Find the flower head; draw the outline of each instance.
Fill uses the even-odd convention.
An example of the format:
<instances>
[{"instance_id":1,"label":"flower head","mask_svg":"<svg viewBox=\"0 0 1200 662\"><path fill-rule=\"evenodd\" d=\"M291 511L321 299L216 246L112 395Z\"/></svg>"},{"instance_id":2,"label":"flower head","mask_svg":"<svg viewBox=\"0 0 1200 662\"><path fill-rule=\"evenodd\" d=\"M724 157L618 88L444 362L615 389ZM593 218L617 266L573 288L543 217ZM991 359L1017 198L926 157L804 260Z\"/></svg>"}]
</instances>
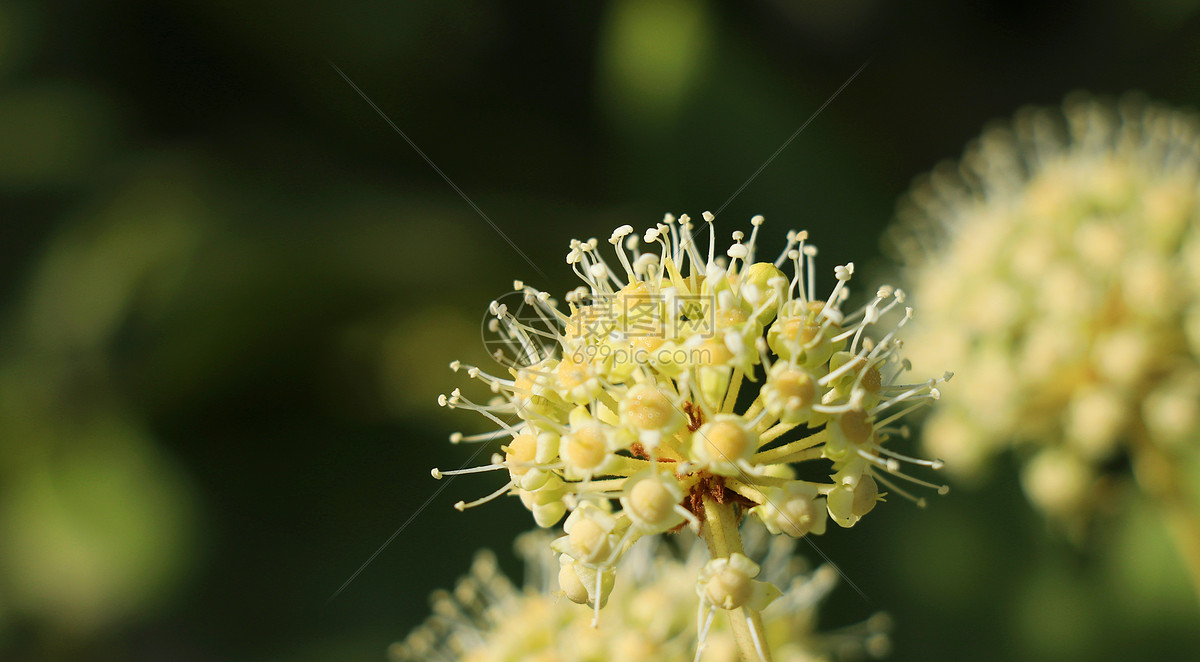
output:
<instances>
[{"instance_id":1,"label":"flower head","mask_svg":"<svg viewBox=\"0 0 1200 662\"><path fill-rule=\"evenodd\" d=\"M732 631L724 621L710 618L704 595L697 596L696 574L707 579L708 591L722 598L739 591L746 573L769 578L787 587L762 614L767 639L779 643L773 650L777 662L815 662L840 658L882 657L888 650L889 618L878 613L864 622L830 632L816 631L817 606L837 583L837 571L829 565L810 571L792 555L793 541L779 538L769 545L762 535L750 545L753 553L764 556L760 566L739 553L732 564L724 559L705 563L707 555L695 538L681 540L682 551L650 541L634 547L622 561L621 570L636 579L613 590L608 599L605 621L598 630L591 627L589 610L559 599L553 585L563 569L546 547L546 535L534 533L518 538L517 550L526 562L526 586L520 589L500 572L494 555L486 551L478 553L468 576L461 578L453 591L438 591L432 596L433 616L390 650L393 661L460 659L464 662L620 660L630 662L733 662L740 659ZM766 582L749 579L744 585L769 586ZM572 589L566 586L558 592L569 596Z\"/></svg>"},{"instance_id":2,"label":"flower head","mask_svg":"<svg viewBox=\"0 0 1200 662\"><path fill-rule=\"evenodd\" d=\"M732 245L718 258L712 214L705 213L709 236L707 250L695 243L691 219L669 217L638 237L629 225L617 229L609 240L615 257L603 258L597 240L573 241L566 259L585 285L568 294L565 311L547 294L518 281L518 297L492 303L490 330L504 341L495 356L504 368L498 375L456 362L451 366L486 384L494 397L476 404L457 390L440 400L444 406L474 410L498 426L494 432L468 437L455 433L452 441L503 442L489 465L456 471L434 471L435 476L496 470L509 478L493 495L457 507L468 508L504 494L517 494L544 528L569 512L562 535L552 546L562 556L561 587L569 599L599 607L607 599L617 561L640 538L689 526L698 531L713 515L710 508L744 509L762 519L771 532L799 536L823 533L827 520L851 527L883 498L880 486L906 496L896 479L938 488L901 471L902 462L931 466L936 463L909 458L885 447L901 429L894 423L907 412L938 397L937 384L950 376L904 384L909 364L898 357L897 332L913 316L902 291L884 286L861 308L843 311L855 265L834 268L834 286L827 296L817 298L816 250L803 232L789 232L787 245L773 262L758 259L756 241L762 217L753 218L751 235L734 231ZM763 595L737 543L720 552L706 571L713 605L743 604L730 593L718 600L716 586ZM799 479L791 466L805 461L828 464L828 480ZM881 337L871 333L882 319L898 318Z\"/></svg>"},{"instance_id":3,"label":"flower head","mask_svg":"<svg viewBox=\"0 0 1200 662\"><path fill-rule=\"evenodd\" d=\"M1129 96L1116 104L1075 96L1060 110L1025 110L1010 124L993 127L968 149L960 165L939 168L908 195L893 242L904 261L910 288L923 301L921 324L914 324L905 348L916 358L937 356L958 366L967 382L939 404L925 428L924 444L964 475L977 472L992 453L1015 444L1028 458L1022 476L1027 495L1044 511L1067 522L1082 523L1097 504L1104 483L1131 456L1137 465L1147 451L1174 456L1200 435L1200 165L1200 122L1194 117ZM1154 491L1155 479L1146 474L1144 483Z\"/></svg>"}]
</instances>

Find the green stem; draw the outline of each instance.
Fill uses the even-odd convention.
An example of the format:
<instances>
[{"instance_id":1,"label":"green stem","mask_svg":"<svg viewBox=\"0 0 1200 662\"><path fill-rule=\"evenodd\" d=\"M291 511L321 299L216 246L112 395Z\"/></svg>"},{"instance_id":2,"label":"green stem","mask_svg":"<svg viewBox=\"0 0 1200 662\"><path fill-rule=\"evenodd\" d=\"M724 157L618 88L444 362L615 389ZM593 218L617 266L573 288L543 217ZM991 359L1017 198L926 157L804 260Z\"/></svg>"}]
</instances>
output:
<instances>
[{"instance_id":1,"label":"green stem","mask_svg":"<svg viewBox=\"0 0 1200 662\"><path fill-rule=\"evenodd\" d=\"M828 440L827 427L807 436L778 447L764 451L760 451L751 458L752 463L758 464L779 463L782 459L792 454L814 448ZM764 445L761 441L760 445Z\"/></svg>"},{"instance_id":2,"label":"green stem","mask_svg":"<svg viewBox=\"0 0 1200 662\"><path fill-rule=\"evenodd\" d=\"M759 443L759 447L765 446L772 441L793 429L798 427L799 423L789 424L781 422L764 431L760 436Z\"/></svg>"},{"instance_id":3,"label":"green stem","mask_svg":"<svg viewBox=\"0 0 1200 662\"><path fill-rule=\"evenodd\" d=\"M705 520L701 532L713 559L730 557L734 553L743 553L742 542L738 528L734 503L719 504L711 496L705 495L703 499ZM729 611L728 618L743 662L771 662L770 650L765 640L765 631L760 613L745 607ZM754 635L747 621L747 616L752 623L761 645L763 656L759 656Z\"/></svg>"},{"instance_id":4,"label":"green stem","mask_svg":"<svg viewBox=\"0 0 1200 662\"><path fill-rule=\"evenodd\" d=\"M1200 514L1197 510L1195 502L1185 490L1178 475L1178 461L1172 459L1150 440L1143 438L1136 446L1136 471L1143 488L1159 502L1165 520L1178 552L1189 574L1196 597L1200 600Z\"/></svg>"},{"instance_id":5,"label":"green stem","mask_svg":"<svg viewBox=\"0 0 1200 662\"><path fill-rule=\"evenodd\" d=\"M736 368L725 395L724 400L720 408L720 413L728 413L732 411L735 405L742 383L744 374L742 368Z\"/></svg>"},{"instance_id":6,"label":"green stem","mask_svg":"<svg viewBox=\"0 0 1200 662\"><path fill-rule=\"evenodd\" d=\"M757 396L743 415L748 420L753 420L760 413L764 406L763 396L760 390Z\"/></svg>"}]
</instances>

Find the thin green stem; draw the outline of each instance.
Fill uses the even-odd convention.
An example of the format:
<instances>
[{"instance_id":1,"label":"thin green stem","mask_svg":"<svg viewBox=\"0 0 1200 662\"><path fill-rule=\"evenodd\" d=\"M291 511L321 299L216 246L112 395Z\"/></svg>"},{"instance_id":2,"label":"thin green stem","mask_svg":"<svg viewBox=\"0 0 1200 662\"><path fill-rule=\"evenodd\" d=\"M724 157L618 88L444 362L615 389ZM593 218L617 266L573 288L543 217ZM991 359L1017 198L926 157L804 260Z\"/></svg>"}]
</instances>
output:
<instances>
[{"instance_id":1,"label":"thin green stem","mask_svg":"<svg viewBox=\"0 0 1200 662\"><path fill-rule=\"evenodd\" d=\"M744 374L742 368L736 368L730 383L725 394L724 401L720 408L721 413L728 413L732 411L735 405L743 380Z\"/></svg>"},{"instance_id":2,"label":"thin green stem","mask_svg":"<svg viewBox=\"0 0 1200 662\"><path fill-rule=\"evenodd\" d=\"M764 402L762 393L760 390L757 396L743 415L748 420L753 420L762 410L764 406Z\"/></svg>"},{"instance_id":3,"label":"thin green stem","mask_svg":"<svg viewBox=\"0 0 1200 662\"><path fill-rule=\"evenodd\" d=\"M711 496L705 495L703 499L705 521L701 531L713 559L730 557L734 553L743 553L743 546L737 524L737 516L734 503L719 504ZM771 662L770 650L765 640L765 631L760 613L745 606L728 612L730 624L743 662ZM754 643L757 632L759 644ZM763 655L759 655L760 645Z\"/></svg>"},{"instance_id":4,"label":"thin green stem","mask_svg":"<svg viewBox=\"0 0 1200 662\"><path fill-rule=\"evenodd\" d=\"M799 423L795 423L789 424L780 422L767 430L760 435L759 443L759 447L765 446L779 437L793 429L798 427Z\"/></svg>"},{"instance_id":5,"label":"thin green stem","mask_svg":"<svg viewBox=\"0 0 1200 662\"><path fill-rule=\"evenodd\" d=\"M763 451L752 456L751 461L756 464L762 464L777 463L795 453L816 447L827 440L828 436L827 427L810 435L778 447ZM793 462L799 460L787 460Z\"/></svg>"}]
</instances>

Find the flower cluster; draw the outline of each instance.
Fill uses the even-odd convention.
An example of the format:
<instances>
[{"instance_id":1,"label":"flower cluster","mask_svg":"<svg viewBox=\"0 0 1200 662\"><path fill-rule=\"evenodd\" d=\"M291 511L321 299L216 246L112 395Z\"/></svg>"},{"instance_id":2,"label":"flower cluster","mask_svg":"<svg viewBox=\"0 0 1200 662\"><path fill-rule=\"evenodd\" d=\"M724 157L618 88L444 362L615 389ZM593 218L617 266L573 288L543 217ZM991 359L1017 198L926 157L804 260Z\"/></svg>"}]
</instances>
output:
<instances>
[{"instance_id":1,"label":"flower cluster","mask_svg":"<svg viewBox=\"0 0 1200 662\"><path fill-rule=\"evenodd\" d=\"M493 432L470 436L452 435L452 442L505 440L488 465L453 471L432 471L435 477L495 470L508 478L492 495L456 507L469 508L504 494L517 494L541 527L551 527L566 515L564 535L551 544L560 557L559 586L570 600L600 609L614 584L616 562L639 538L690 527L708 539L715 563L704 572L706 600L724 609L757 612L779 591L755 579L756 569L740 552L736 520L744 509L774 533L796 537L824 532L828 520L850 528L883 498L880 486L906 496L896 479L945 490L900 471L902 462L936 467L939 463L909 458L886 447L903 415L939 396L937 384L950 376L903 384L909 364L898 357L897 331L912 317L903 292L884 286L863 307L843 312L854 264L836 267L831 294L817 298L814 248L804 232L788 232L788 244L774 261L758 261L756 240L763 217L753 217L750 237L734 231L732 245L718 258L712 214L704 213L710 239L705 251L694 239L690 218L669 216L639 237L628 224L617 229L609 240L616 258L606 262L595 240L573 241L566 259L585 284L568 294L566 312L546 293L517 282L519 311L494 301L490 329L507 343L495 355L506 369L498 375L456 362L450 366L485 384L493 395L488 402L472 402L458 390L439 399L443 406L477 411L498 426ZM792 465L816 461L828 462L827 479L800 478ZM896 320L889 331L874 340L868 332L883 319Z\"/></svg>"},{"instance_id":2,"label":"flower cluster","mask_svg":"<svg viewBox=\"0 0 1200 662\"><path fill-rule=\"evenodd\" d=\"M993 127L968 149L960 165L942 167L916 186L904 204L893 243L905 263L909 286L921 299L924 313L905 346L914 358L936 356L954 362L968 382L938 406L925 428L924 443L955 471L974 474L993 452L1015 444L1028 458L1023 467L1024 490L1036 505L1059 520L1076 526L1086 521L1115 473L1131 457L1151 492L1163 482L1140 470L1168 464L1200 436L1200 161L1200 122L1194 117L1129 96L1116 104L1075 96L1058 110L1023 110L1012 124Z\"/></svg>"},{"instance_id":3,"label":"flower cluster","mask_svg":"<svg viewBox=\"0 0 1200 662\"><path fill-rule=\"evenodd\" d=\"M460 580L453 591L438 591L432 598L433 616L389 650L394 661L457 660L464 662L617 660L635 662L735 661L741 659L732 633L724 621L711 619L711 611L698 611L694 579L705 564L704 546L682 539L682 554L665 545L645 544L635 546L622 562L622 570L634 578L611 592L602 628L592 628L586 611L553 595L552 582L559 566L546 546L546 535L526 534L518 539L517 550L527 563L525 589L517 588L499 571L494 555L480 551L468 575ZM787 589L762 615L768 641L779 642L773 650L777 662L818 662L840 658L882 657L889 648L887 616L880 613L858 624L830 632L816 632L817 606L837 583L837 571L828 564L810 572L792 554L793 540L775 538L762 562L762 573Z\"/></svg>"}]
</instances>

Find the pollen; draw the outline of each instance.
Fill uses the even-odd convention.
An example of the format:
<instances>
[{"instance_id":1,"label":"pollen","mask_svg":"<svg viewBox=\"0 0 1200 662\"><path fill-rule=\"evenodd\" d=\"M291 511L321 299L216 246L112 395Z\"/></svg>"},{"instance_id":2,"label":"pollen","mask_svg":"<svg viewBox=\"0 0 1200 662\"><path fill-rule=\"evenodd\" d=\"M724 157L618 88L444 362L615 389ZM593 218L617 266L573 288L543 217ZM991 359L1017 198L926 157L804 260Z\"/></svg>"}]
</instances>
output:
<instances>
[{"instance_id":1,"label":"pollen","mask_svg":"<svg viewBox=\"0 0 1200 662\"><path fill-rule=\"evenodd\" d=\"M657 389L651 386L636 386L630 390L628 394L622 402L621 412L625 420L632 426L640 430L661 430L671 427L679 417L679 412L675 404Z\"/></svg>"}]
</instances>

